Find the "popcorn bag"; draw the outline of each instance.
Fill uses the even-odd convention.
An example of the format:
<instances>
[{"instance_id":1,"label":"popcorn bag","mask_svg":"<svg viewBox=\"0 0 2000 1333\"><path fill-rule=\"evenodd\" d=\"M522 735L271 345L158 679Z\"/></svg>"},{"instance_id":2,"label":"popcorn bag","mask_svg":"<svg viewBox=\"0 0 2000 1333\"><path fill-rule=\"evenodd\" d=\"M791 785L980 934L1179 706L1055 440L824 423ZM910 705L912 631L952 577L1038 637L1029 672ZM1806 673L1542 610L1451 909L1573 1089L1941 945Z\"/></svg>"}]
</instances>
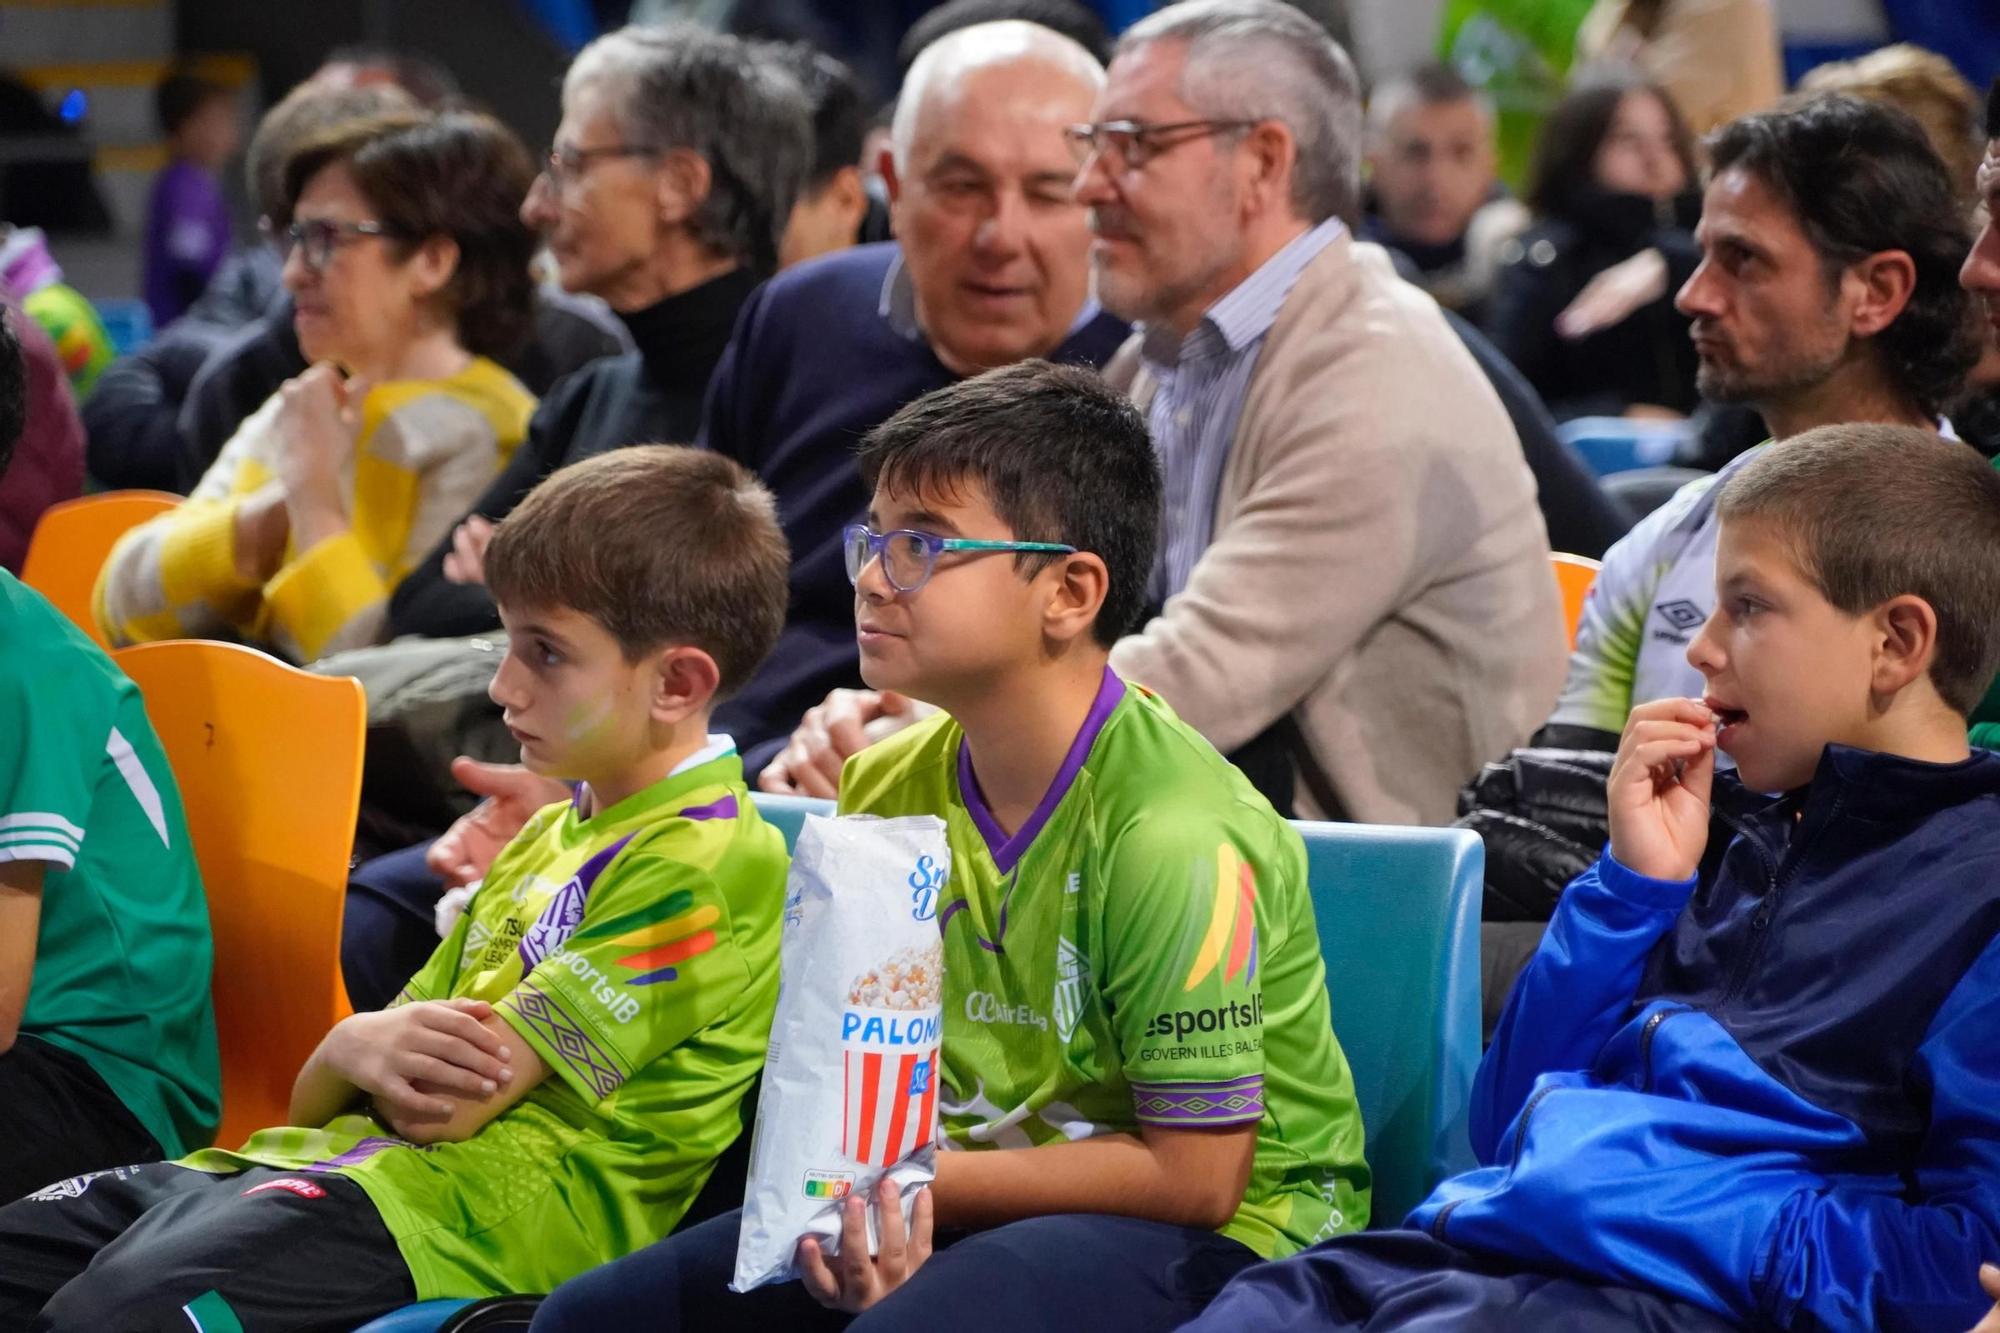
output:
<instances>
[{"instance_id":1,"label":"popcorn bag","mask_svg":"<svg viewBox=\"0 0 2000 1333\"><path fill-rule=\"evenodd\" d=\"M941 1030L942 949L936 907L950 867L944 824L937 817L808 816L796 845L787 887L781 950L781 983L754 1129L733 1289L739 1292L797 1276L793 1260L800 1239L817 1236L829 1254L838 1252L841 1205L850 1193L870 1198L884 1175L898 1184L906 1224L917 1197L911 1191L933 1179L937 1110L937 1061ZM873 1206L867 1218L870 1253L879 1245Z\"/></svg>"}]
</instances>

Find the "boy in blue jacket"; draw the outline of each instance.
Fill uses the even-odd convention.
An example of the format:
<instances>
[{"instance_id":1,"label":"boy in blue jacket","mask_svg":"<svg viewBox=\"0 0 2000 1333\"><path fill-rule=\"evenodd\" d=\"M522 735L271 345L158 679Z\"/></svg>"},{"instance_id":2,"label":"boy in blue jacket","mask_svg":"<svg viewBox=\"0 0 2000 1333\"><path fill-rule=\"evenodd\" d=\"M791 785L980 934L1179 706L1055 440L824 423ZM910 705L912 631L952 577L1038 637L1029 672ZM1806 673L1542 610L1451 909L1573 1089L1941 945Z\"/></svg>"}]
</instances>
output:
<instances>
[{"instance_id":1,"label":"boy in blue jacket","mask_svg":"<svg viewBox=\"0 0 2000 1333\"><path fill-rule=\"evenodd\" d=\"M1243 1274L1189 1328L1214 1331L1259 1327L1471 1333L1487 1330L1968 1329L1986 1308L1977 1269L2000 1248L2000 754L1968 750L1964 720L2000 666L2000 478L1973 452L1912 428L1838 425L1798 436L1741 469L1722 492L1717 609L1689 650L1708 697L1657 701L1632 711L1609 782L1610 848L1567 890L1539 951L1516 985L1475 1085L1471 1136L1480 1167L1445 1182L1397 1231L1343 1238ZM1709 845L1711 805L1737 833L1725 846ZM1715 775L1717 747L1736 759L1737 776Z\"/></svg>"}]
</instances>

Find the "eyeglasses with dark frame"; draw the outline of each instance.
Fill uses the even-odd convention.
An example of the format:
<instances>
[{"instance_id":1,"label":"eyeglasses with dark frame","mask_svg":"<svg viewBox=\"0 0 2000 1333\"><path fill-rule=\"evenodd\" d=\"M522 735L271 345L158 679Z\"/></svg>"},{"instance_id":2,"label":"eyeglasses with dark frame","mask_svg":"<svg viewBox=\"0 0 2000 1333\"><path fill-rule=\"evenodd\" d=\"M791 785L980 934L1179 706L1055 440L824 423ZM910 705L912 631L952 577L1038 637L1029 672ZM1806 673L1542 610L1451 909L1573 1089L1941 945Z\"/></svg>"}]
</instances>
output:
<instances>
[{"instance_id":1,"label":"eyeglasses with dark frame","mask_svg":"<svg viewBox=\"0 0 2000 1333\"><path fill-rule=\"evenodd\" d=\"M873 558L881 557L883 574L893 590L907 594L920 590L930 579L940 556L946 552L1014 552L1038 554L1074 554L1078 548L1066 544L940 537L936 534L904 529L877 533L864 524L849 524L843 530L843 545L846 570L851 582L858 585L859 577Z\"/></svg>"},{"instance_id":2,"label":"eyeglasses with dark frame","mask_svg":"<svg viewBox=\"0 0 2000 1333\"><path fill-rule=\"evenodd\" d=\"M553 147L544 159L543 171L552 186L559 191L580 178L594 160L658 156L662 150L649 145L625 144L621 143L588 148Z\"/></svg>"},{"instance_id":3,"label":"eyeglasses with dark frame","mask_svg":"<svg viewBox=\"0 0 2000 1333\"><path fill-rule=\"evenodd\" d=\"M1259 123L1258 119L1201 119L1154 125L1132 120L1074 124L1065 128L1064 137L1080 167L1100 155L1110 155L1135 171L1160 154L1200 138L1245 130Z\"/></svg>"},{"instance_id":4,"label":"eyeglasses with dark frame","mask_svg":"<svg viewBox=\"0 0 2000 1333\"><path fill-rule=\"evenodd\" d=\"M276 229L268 218L260 221L260 227L266 238L287 258L296 248L305 266L315 272L324 271L336 251L351 238L402 238L404 232L395 226L376 221L343 221L321 218L297 219L283 229Z\"/></svg>"}]
</instances>

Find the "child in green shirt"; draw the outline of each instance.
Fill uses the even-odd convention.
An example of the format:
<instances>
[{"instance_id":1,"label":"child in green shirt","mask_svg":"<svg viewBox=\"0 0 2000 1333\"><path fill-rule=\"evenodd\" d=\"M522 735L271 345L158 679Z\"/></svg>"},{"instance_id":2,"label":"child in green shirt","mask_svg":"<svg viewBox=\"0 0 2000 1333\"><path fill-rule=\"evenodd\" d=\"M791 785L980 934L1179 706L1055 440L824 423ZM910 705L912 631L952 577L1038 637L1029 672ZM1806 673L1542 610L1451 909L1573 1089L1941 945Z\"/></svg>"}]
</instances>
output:
<instances>
[{"instance_id":1,"label":"child in green shirt","mask_svg":"<svg viewBox=\"0 0 2000 1333\"><path fill-rule=\"evenodd\" d=\"M532 770L578 782L574 798L541 811L500 855L451 934L392 1007L338 1023L297 1077L290 1127L260 1131L241 1147L77 1179L0 1211L0 1326L139 1327L294 1329L353 1326L416 1299L541 1290L672 1230L741 1126L740 1103L761 1066L773 1008L786 857L781 834L757 818L730 740L706 733L710 705L749 676L775 641L785 610L789 559L770 495L734 463L708 452L660 446L623 449L565 469L541 485L495 533L486 568L510 642L490 689Z\"/></svg>"}]
</instances>

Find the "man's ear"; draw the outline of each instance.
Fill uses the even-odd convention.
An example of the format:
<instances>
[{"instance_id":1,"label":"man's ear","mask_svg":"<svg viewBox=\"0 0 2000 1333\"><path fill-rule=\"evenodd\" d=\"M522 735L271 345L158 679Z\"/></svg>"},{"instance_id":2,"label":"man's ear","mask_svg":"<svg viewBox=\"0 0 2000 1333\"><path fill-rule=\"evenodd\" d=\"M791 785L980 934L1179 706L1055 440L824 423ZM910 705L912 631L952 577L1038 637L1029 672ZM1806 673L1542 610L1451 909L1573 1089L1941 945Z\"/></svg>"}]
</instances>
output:
<instances>
[{"instance_id":1,"label":"man's ear","mask_svg":"<svg viewBox=\"0 0 2000 1333\"><path fill-rule=\"evenodd\" d=\"M696 213L709 196L712 186L712 169L710 163L698 153L688 149L674 149L664 155L659 164L656 192L661 221L671 225L683 224Z\"/></svg>"},{"instance_id":2,"label":"man's ear","mask_svg":"<svg viewBox=\"0 0 2000 1333\"><path fill-rule=\"evenodd\" d=\"M1257 123L1247 131L1243 144L1250 156L1250 184L1253 194L1260 199L1266 209L1281 208L1287 211L1291 209L1291 183L1297 156L1297 145L1289 129L1281 121L1270 120Z\"/></svg>"},{"instance_id":3,"label":"man's ear","mask_svg":"<svg viewBox=\"0 0 2000 1333\"><path fill-rule=\"evenodd\" d=\"M1901 315L1912 297L1916 280L1914 261L1906 251L1888 250L1870 255L1850 266L1844 281L1858 296L1850 318L1850 328L1857 337L1877 336Z\"/></svg>"},{"instance_id":4,"label":"man's ear","mask_svg":"<svg viewBox=\"0 0 2000 1333\"><path fill-rule=\"evenodd\" d=\"M690 645L680 645L659 650L654 654L650 682L650 715L656 723L673 726L707 710L720 686L720 670L714 658L704 650Z\"/></svg>"},{"instance_id":5,"label":"man's ear","mask_svg":"<svg viewBox=\"0 0 2000 1333\"><path fill-rule=\"evenodd\" d=\"M1871 689L1878 698L1889 699L1919 679L1927 677L1936 654L1938 623L1935 610L1924 598L1905 593L1880 604L1871 615L1877 640L1875 661L1871 677Z\"/></svg>"},{"instance_id":6,"label":"man's ear","mask_svg":"<svg viewBox=\"0 0 2000 1333\"><path fill-rule=\"evenodd\" d=\"M1064 556L1042 576L1053 579L1052 595L1044 612L1044 634L1058 642L1067 642L1091 633L1109 590L1109 570L1100 556L1087 552L1078 552Z\"/></svg>"},{"instance_id":7,"label":"man's ear","mask_svg":"<svg viewBox=\"0 0 2000 1333\"><path fill-rule=\"evenodd\" d=\"M884 184L888 201L893 206L898 203L902 195L905 183L901 180L893 150L885 146L879 154L877 164L878 173Z\"/></svg>"}]
</instances>

